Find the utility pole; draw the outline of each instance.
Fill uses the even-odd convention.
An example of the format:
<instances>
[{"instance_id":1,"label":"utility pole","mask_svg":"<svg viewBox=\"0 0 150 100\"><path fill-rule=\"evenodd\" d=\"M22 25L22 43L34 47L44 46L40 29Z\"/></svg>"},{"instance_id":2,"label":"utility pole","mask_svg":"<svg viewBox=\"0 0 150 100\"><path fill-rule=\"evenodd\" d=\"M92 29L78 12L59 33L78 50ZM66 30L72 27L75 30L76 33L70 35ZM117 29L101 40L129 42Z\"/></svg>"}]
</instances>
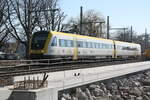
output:
<instances>
[{"instance_id":1,"label":"utility pole","mask_svg":"<svg viewBox=\"0 0 150 100\"><path fill-rule=\"evenodd\" d=\"M124 32L124 42L126 39L125 34L126 36L126 31L125 30L127 29L123 28Z\"/></svg>"},{"instance_id":2,"label":"utility pole","mask_svg":"<svg viewBox=\"0 0 150 100\"><path fill-rule=\"evenodd\" d=\"M145 34L144 38L145 36L144 43L144 49L146 49L147 45L147 28L145 28Z\"/></svg>"},{"instance_id":3,"label":"utility pole","mask_svg":"<svg viewBox=\"0 0 150 100\"><path fill-rule=\"evenodd\" d=\"M81 5L80 10L80 34L82 34L82 24L83 20L82 22L83 18L83 7Z\"/></svg>"},{"instance_id":4,"label":"utility pole","mask_svg":"<svg viewBox=\"0 0 150 100\"><path fill-rule=\"evenodd\" d=\"M109 33L110 28L109 23L109 16L107 16L107 39L109 39L110 38Z\"/></svg>"},{"instance_id":5,"label":"utility pole","mask_svg":"<svg viewBox=\"0 0 150 100\"><path fill-rule=\"evenodd\" d=\"M132 25L131 28L131 42L133 42L133 34Z\"/></svg>"}]
</instances>

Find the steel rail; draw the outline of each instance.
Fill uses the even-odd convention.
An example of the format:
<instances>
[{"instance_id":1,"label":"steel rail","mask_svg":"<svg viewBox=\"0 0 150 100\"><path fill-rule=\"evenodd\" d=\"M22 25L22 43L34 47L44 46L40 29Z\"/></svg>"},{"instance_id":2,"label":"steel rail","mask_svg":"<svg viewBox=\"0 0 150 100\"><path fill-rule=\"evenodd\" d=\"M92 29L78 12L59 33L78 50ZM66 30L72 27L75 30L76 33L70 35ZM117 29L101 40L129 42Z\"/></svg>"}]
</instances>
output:
<instances>
[{"instance_id":1,"label":"steel rail","mask_svg":"<svg viewBox=\"0 0 150 100\"><path fill-rule=\"evenodd\" d=\"M36 63L24 65L12 67L0 68L0 77L13 76L22 75L33 74L38 73L51 72L60 71L67 70L87 68L94 67L102 66L106 65L119 64L124 63L135 62L138 60L131 60L133 61L129 60L131 61L127 60L129 61L119 60L120 59L116 60L101 60L93 61L89 60L85 61L70 61L70 63L66 62L52 63L47 64L43 63Z\"/></svg>"}]
</instances>

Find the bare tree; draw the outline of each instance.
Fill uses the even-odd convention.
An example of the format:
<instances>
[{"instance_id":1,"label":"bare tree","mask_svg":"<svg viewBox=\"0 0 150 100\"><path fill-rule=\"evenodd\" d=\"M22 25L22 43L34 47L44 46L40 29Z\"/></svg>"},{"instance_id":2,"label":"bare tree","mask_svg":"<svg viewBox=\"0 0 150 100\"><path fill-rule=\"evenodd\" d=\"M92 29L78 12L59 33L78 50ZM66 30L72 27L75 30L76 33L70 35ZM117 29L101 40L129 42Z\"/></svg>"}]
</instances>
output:
<instances>
[{"instance_id":1,"label":"bare tree","mask_svg":"<svg viewBox=\"0 0 150 100\"><path fill-rule=\"evenodd\" d=\"M5 26L5 23L8 18L8 15L6 13L7 9L6 11L7 7L6 4L6 0L1 0L0 3L0 48L2 48L9 39L9 35L8 37L9 33L8 34L7 30Z\"/></svg>"},{"instance_id":2,"label":"bare tree","mask_svg":"<svg viewBox=\"0 0 150 100\"><path fill-rule=\"evenodd\" d=\"M137 43L141 44L142 50L143 53L146 49L150 49L150 34L145 35L145 33L142 34L137 36L137 37L134 41Z\"/></svg>"},{"instance_id":3,"label":"bare tree","mask_svg":"<svg viewBox=\"0 0 150 100\"><path fill-rule=\"evenodd\" d=\"M100 30L101 26L100 28L100 22L104 22L105 20L102 14L100 14L100 13L93 10L90 10L86 11L83 15L83 23L82 21L83 30L81 34L84 35L92 36L97 37L99 33L101 37L102 36L103 36L105 32L105 28L106 28L105 24L102 24L102 27L103 31L104 32L100 33L101 32ZM71 30L71 32L76 30L80 30L80 18L72 18L67 22L69 23L65 25L63 29L64 30Z\"/></svg>"},{"instance_id":4,"label":"bare tree","mask_svg":"<svg viewBox=\"0 0 150 100\"><path fill-rule=\"evenodd\" d=\"M28 58L28 56L29 44L31 39L32 33L37 30L49 30L52 24L51 22L52 18L51 13L52 13L52 9L57 7L57 5L58 1L56 0L8 0L7 4L8 8L7 13L9 16L9 18L6 25L7 28L13 37L15 37L16 40L25 45L26 49L26 52ZM58 15L57 21L55 18L55 20L57 24L54 24L56 28L57 27L59 22L59 26L60 24L63 19L63 14L62 12L59 16L57 12L55 15L57 17Z\"/></svg>"},{"instance_id":5,"label":"bare tree","mask_svg":"<svg viewBox=\"0 0 150 100\"><path fill-rule=\"evenodd\" d=\"M127 30L126 28L124 32L124 30L120 30L113 33L114 37L113 35L113 39L115 39L121 41L131 42L131 32L130 28L127 28ZM132 35L132 41L135 42L136 42L137 36L135 31L133 29L132 33L133 37ZM114 34L115 34L115 35L114 36Z\"/></svg>"},{"instance_id":6,"label":"bare tree","mask_svg":"<svg viewBox=\"0 0 150 100\"><path fill-rule=\"evenodd\" d=\"M133 34L132 38L132 42L135 43L137 43L141 45L142 51L143 52L145 51L143 50L150 49L150 41L149 41L150 39L150 35L148 34L142 33L144 34L137 35L135 31L133 30L132 34ZM124 38L126 42L131 42L131 31L128 27L128 30L125 31L125 35L123 31L119 31L112 33L115 34L117 34L112 38L120 41L124 41Z\"/></svg>"},{"instance_id":7,"label":"bare tree","mask_svg":"<svg viewBox=\"0 0 150 100\"><path fill-rule=\"evenodd\" d=\"M39 26L41 30L54 30L59 31L61 26L61 24L65 17L64 12L61 12L61 9L58 7L57 6L58 0L42 0L41 5L40 9L41 7L41 9L36 11L35 9L36 14L39 14L37 15L42 17L37 17L38 25Z\"/></svg>"}]
</instances>

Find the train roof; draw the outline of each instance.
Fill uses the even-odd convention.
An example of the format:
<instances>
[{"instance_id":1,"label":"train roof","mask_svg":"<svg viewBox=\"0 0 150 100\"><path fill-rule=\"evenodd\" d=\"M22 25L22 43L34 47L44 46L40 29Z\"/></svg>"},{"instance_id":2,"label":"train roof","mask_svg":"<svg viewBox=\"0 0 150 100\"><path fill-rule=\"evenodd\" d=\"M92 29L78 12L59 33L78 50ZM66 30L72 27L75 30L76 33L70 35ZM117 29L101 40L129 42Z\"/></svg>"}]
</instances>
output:
<instances>
[{"instance_id":1,"label":"train roof","mask_svg":"<svg viewBox=\"0 0 150 100\"><path fill-rule=\"evenodd\" d=\"M140 45L140 44L128 42L121 41L115 40L116 43L124 43L134 45L132 44L136 45Z\"/></svg>"},{"instance_id":2,"label":"train roof","mask_svg":"<svg viewBox=\"0 0 150 100\"><path fill-rule=\"evenodd\" d=\"M75 34L69 33L59 32L51 31L52 34L54 34L66 36L70 36L74 37L85 38L98 40L102 40L109 41L113 41L113 40L101 38L94 37L82 35Z\"/></svg>"},{"instance_id":3,"label":"train roof","mask_svg":"<svg viewBox=\"0 0 150 100\"><path fill-rule=\"evenodd\" d=\"M93 37L82 35L74 34L70 33L58 32L54 31L50 31L51 34L55 34L59 35L68 36L76 37L85 38L92 39L99 40L112 41L110 42L114 41L120 43L126 43L131 44L135 44L137 43L133 43L121 41L114 40L101 38Z\"/></svg>"}]
</instances>

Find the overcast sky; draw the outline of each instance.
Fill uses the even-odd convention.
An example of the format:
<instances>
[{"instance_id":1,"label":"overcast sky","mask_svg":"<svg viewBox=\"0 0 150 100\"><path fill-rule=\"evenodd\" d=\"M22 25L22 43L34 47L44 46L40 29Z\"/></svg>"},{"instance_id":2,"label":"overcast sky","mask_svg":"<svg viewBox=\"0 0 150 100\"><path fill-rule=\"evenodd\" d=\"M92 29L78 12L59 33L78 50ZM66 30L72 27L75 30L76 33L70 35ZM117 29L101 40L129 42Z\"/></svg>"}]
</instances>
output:
<instances>
[{"instance_id":1,"label":"overcast sky","mask_svg":"<svg viewBox=\"0 0 150 100\"><path fill-rule=\"evenodd\" d=\"M67 15L67 16L66 20L71 17L75 17L79 15L80 7L81 6L83 6L83 10L85 11L89 9L93 9L98 12L101 12L106 18L106 16L110 16L110 22L112 27L125 27L133 25L133 29L137 32L139 33L143 33L145 29L146 28L147 28L149 33L150 33L150 0L60 0L60 5L62 9Z\"/></svg>"}]
</instances>

